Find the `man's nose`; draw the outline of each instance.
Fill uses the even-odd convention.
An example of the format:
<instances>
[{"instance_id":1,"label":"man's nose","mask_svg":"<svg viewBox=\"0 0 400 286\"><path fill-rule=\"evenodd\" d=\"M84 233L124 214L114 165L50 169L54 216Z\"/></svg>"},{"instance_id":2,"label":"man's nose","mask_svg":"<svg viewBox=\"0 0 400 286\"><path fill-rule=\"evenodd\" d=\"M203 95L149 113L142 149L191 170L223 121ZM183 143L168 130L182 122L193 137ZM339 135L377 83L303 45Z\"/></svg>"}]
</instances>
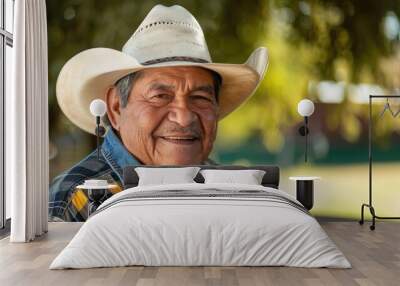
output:
<instances>
[{"instance_id":1,"label":"man's nose","mask_svg":"<svg viewBox=\"0 0 400 286\"><path fill-rule=\"evenodd\" d=\"M195 113L191 110L188 104L185 100L180 100L175 102L170 106L170 110L168 114L168 118L169 120L178 124L183 127L185 127L189 126L195 121L197 117Z\"/></svg>"}]
</instances>

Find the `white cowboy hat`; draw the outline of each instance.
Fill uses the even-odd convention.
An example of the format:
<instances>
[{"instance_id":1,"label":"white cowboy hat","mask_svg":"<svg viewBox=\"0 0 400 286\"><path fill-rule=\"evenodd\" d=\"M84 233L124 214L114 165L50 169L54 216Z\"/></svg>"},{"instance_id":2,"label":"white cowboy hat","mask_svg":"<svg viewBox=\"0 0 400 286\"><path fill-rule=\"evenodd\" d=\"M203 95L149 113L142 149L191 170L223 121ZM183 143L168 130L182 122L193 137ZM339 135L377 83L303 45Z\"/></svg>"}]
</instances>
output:
<instances>
[{"instance_id":1,"label":"white cowboy hat","mask_svg":"<svg viewBox=\"0 0 400 286\"><path fill-rule=\"evenodd\" d=\"M107 91L119 79L130 73L148 68L172 66L199 66L216 72L222 77L222 81L219 97L219 119L223 118L234 110L253 94L263 77L268 65L268 56L267 49L263 47L256 49L244 64L233 64L213 63L210 56L203 32L199 24L192 14L183 7L176 5L169 7L157 4L149 13L120 51L107 48L95 48L86 50L72 57L63 67L58 77L56 88L57 98L60 107L67 117L77 126L90 133L95 134L95 121L89 110L90 102L96 98L104 99Z\"/></svg>"}]
</instances>

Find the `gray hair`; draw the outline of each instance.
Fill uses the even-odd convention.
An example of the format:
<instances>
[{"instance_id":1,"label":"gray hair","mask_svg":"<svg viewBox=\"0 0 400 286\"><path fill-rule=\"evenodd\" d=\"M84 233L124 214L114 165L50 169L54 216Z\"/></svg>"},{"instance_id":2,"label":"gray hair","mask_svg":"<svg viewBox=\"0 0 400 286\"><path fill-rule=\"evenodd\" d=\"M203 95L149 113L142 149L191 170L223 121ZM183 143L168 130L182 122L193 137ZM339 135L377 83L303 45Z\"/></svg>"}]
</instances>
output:
<instances>
[{"instance_id":1,"label":"gray hair","mask_svg":"<svg viewBox=\"0 0 400 286\"><path fill-rule=\"evenodd\" d=\"M119 95L122 108L126 107L128 103L129 97L133 87L134 82L142 75L142 71L137 71L139 72L134 72L123 77L116 82L115 85ZM212 70L207 70L212 73L214 86L214 90L216 98L218 104L219 94L220 88L222 83L222 79L220 75ZM106 128L112 127L108 117L107 113L102 117L102 122Z\"/></svg>"},{"instance_id":2,"label":"gray hair","mask_svg":"<svg viewBox=\"0 0 400 286\"><path fill-rule=\"evenodd\" d=\"M120 98L121 105L123 108L127 106L128 100L134 83L141 75L141 71L139 71L127 75L118 80L114 85L116 87L118 94ZM101 118L103 123L106 128L110 128L112 126L107 113Z\"/></svg>"}]
</instances>

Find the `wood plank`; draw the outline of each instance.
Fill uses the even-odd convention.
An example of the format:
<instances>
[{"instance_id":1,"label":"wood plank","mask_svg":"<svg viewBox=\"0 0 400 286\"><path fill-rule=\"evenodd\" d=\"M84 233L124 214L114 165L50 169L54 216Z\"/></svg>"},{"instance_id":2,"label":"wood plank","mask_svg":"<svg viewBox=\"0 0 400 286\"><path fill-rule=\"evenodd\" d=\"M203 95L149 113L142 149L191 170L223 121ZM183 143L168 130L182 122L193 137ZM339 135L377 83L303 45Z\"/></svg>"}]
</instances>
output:
<instances>
[{"instance_id":1,"label":"wood plank","mask_svg":"<svg viewBox=\"0 0 400 286\"><path fill-rule=\"evenodd\" d=\"M400 273L400 222L378 222L376 230L372 232L367 225L359 226L357 222L322 222L321 225L331 238L343 252L352 264L353 269L317 269L282 267L145 267L141 266L74 270L66 270L50 271L48 267L57 254L62 250L83 224L77 223L49 223L49 233L31 243L9 243L8 238L0 240L0 285L59 285L106 285L169 286L192 285L199 286L218 285L241 286L288 285L369 285L398 285L398 273Z\"/></svg>"}]
</instances>

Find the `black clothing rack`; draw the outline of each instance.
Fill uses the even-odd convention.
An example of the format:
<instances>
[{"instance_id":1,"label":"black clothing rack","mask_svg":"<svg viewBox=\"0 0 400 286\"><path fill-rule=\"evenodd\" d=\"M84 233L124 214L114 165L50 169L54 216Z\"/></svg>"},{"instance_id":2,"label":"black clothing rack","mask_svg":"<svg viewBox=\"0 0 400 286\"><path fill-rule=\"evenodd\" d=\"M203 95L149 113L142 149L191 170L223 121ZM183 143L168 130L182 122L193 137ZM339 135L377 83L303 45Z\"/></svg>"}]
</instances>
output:
<instances>
[{"instance_id":1,"label":"black clothing rack","mask_svg":"<svg viewBox=\"0 0 400 286\"><path fill-rule=\"evenodd\" d=\"M370 225L370 229L373 230L375 229L375 225L376 219L382 219L380 220L391 219L400 219L400 217L385 217L379 216L377 215L374 206L373 208L372 195L372 140L372 100L375 98L387 98L385 99L394 98L400 98L400 95L369 95L369 202L368 204L364 203L362 204L361 209L361 221L360 219L359 223L361 226L364 222L364 207L370 208L369 209L372 216L372 225Z\"/></svg>"}]
</instances>

